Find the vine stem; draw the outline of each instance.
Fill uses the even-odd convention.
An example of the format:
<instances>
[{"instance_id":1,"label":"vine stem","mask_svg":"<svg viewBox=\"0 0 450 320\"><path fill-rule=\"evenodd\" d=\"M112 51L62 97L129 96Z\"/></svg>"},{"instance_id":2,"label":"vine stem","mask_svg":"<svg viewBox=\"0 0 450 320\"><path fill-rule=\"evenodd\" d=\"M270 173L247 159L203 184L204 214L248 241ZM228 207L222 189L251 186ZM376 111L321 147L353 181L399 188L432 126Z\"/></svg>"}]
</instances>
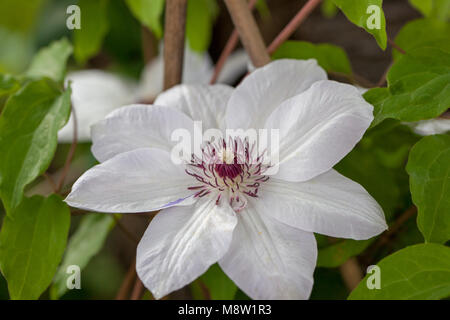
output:
<instances>
[{"instance_id":1,"label":"vine stem","mask_svg":"<svg viewBox=\"0 0 450 320\"><path fill-rule=\"evenodd\" d=\"M245 1L239 0L224 0L239 36L251 60L255 67L260 67L270 62L270 58L260 32L250 9Z\"/></svg>"},{"instance_id":2,"label":"vine stem","mask_svg":"<svg viewBox=\"0 0 450 320\"><path fill-rule=\"evenodd\" d=\"M187 0L168 0L166 1L164 47L164 90L167 90L177 84L181 83L182 75L184 51L185 27L186 18Z\"/></svg>"},{"instance_id":3,"label":"vine stem","mask_svg":"<svg viewBox=\"0 0 450 320\"><path fill-rule=\"evenodd\" d=\"M127 272L118 292L116 296L116 300L126 300L127 297L132 287L133 282L136 278L137 277L136 270L136 266L135 259L130 266Z\"/></svg>"},{"instance_id":4,"label":"vine stem","mask_svg":"<svg viewBox=\"0 0 450 320\"><path fill-rule=\"evenodd\" d=\"M283 43L295 32L301 24L311 13L321 2L321 0L309 0L294 17L285 27L272 42L269 46L267 50L269 54L274 53L279 47Z\"/></svg>"},{"instance_id":5,"label":"vine stem","mask_svg":"<svg viewBox=\"0 0 450 320\"><path fill-rule=\"evenodd\" d=\"M69 171L71 163L73 159L77 145L78 138L77 119L75 110L72 103L71 104L71 110L73 118L73 137L72 141L66 160L63 168L62 173L56 187L56 193L60 193L62 186L63 188L64 181Z\"/></svg>"},{"instance_id":6,"label":"vine stem","mask_svg":"<svg viewBox=\"0 0 450 320\"><path fill-rule=\"evenodd\" d=\"M347 288L351 291L357 286L362 279L363 278L363 274L360 266L357 259L354 257L349 259L340 266L339 269L343 280Z\"/></svg>"},{"instance_id":7,"label":"vine stem","mask_svg":"<svg viewBox=\"0 0 450 320\"><path fill-rule=\"evenodd\" d=\"M228 57L229 57L236 47L239 41L239 35L236 29L237 28L234 28L232 33L227 41L226 45L222 51L220 56L215 66L213 75L210 81L210 84L214 84L217 80L219 75L223 68ZM250 0L248 4L249 10L253 10L255 6L257 0Z\"/></svg>"},{"instance_id":8,"label":"vine stem","mask_svg":"<svg viewBox=\"0 0 450 320\"><path fill-rule=\"evenodd\" d=\"M131 295L131 300L140 300L143 294L145 288L144 287L142 281L138 278L140 277L136 277L136 279Z\"/></svg>"},{"instance_id":9,"label":"vine stem","mask_svg":"<svg viewBox=\"0 0 450 320\"><path fill-rule=\"evenodd\" d=\"M314 9L322 0L309 0L301 9L297 14L273 41L267 50L268 54L272 54L281 44L289 38L292 34L310 14ZM239 38L239 34L237 29L235 29L228 40L216 64L215 68L214 73L211 79L210 84L214 84L217 80L218 77L228 57L234 50L238 42ZM248 6L250 12L255 6L256 0L250 0Z\"/></svg>"}]
</instances>

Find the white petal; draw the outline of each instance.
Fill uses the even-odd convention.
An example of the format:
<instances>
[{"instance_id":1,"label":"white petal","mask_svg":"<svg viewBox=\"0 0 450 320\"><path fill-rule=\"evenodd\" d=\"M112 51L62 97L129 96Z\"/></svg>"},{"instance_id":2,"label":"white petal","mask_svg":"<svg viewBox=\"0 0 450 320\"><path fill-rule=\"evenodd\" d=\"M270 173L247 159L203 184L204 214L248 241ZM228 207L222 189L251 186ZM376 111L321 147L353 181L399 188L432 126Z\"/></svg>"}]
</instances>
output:
<instances>
[{"instance_id":1,"label":"white petal","mask_svg":"<svg viewBox=\"0 0 450 320\"><path fill-rule=\"evenodd\" d=\"M127 213L152 211L176 205L191 205L195 200L190 196L194 193L186 188L195 184L193 179L184 172L184 165L176 166L171 161L169 153L160 149L139 149L120 154L113 158L88 170L74 184L70 193L65 201L71 206L83 209L104 212L114 212Z\"/></svg>"},{"instance_id":2,"label":"white petal","mask_svg":"<svg viewBox=\"0 0 450 320\"><path fill-rule=\"evenodd\" d=\"M94 123L104 118L107 114L123 105L132 103L135 90L135 85L129 81L113 74L98 70L83 70L85 71L74 72L67 75L66 82L71 81L72 94L71 98L77 121L78 141L83 142L90 141L90 126ZM74 123L72 114L69 121L58 133L58 142L72 142L73 136L73 127Z\"/></svg>"},{"instance_id":3,"label":"white petal","mask_svg":"<svg viewBox=\"0 0 450 320\"><path fill-rule=\"evenodd\" d=\"M250 199L248 206L238 214L238 223L233 234L233 240L228 253L218 262L223 270L236 284L242 290L253 299L308 299L313 283L313 274L317 256L317 245L313 234L291 227L258 212L252 206L257 200Z\"/></svg>"},{"instance_id":4,"label":"white petal","mask_svg":"<svg viewBox=\"0 0 450 320\"><path fill-rule=\"evenodd\" d=\"M140 148L159 148L168 151L178 142L170 140L172 133L177 129L185 129L192 133L194 124L192 120L184 114L173 108L147 105L129 105L121 108L108 115L107 118L99 122L92 126L92 141L93 139L92 151L95 157L101 162L111 158L117 154Z\"/></svg>"},{"instance_id":5,"label":"white petal","mask_svg":"<svg viewBox=\"0 0 450 320\"><path fill-rule=\"evenodd\" d=\"M304 230L341 238L350 238L358 240L367 239L377 235L388 228L387 227L382 209L378 204L361 185L341 175L336 170L331 170L306 182L289 182L271 178L261 186L259 197L255 205L258 210L262 210L271 216L282 222L297 228Z\"/></svg>"},{"instance_id":6,"label":"white petal","mask_svg":"<svg viewBox=\"0 0 450 320\"><path fill-rule=\"evenodd\" d=\"M215 202L215 197L200 198L194 206L170 208L162 211L154 218L146 231L137 248L136 267L139 277L145 285L152 293L158 299L177 289L181 288L194 280L202 274L214 263L223 256L229 247L237 220L235 213L224 200L219 206Z\"/></svg>"},{"instance_id":7,"label":"white petal","mask_svg":"<svg viewBox=\"0 0 450 320\"><path fill-rule=\"evenodd\" d=\"M222 84L214 85L179 85L172 88L159 95L155 101L155 105L170 106L178 109L190 117L195 121L202 121L203 131L211 128L224 129L224 117L227 103L233 91L233 88Z\"/></svg>"},{"instance_id":8,"label":"white petal","mask_svg":"<svg viewBox=\"0 0 450 320\"><path fill-rule=\"evenodd\" d=\"M307 89L316 81L327 79L327 76L324 70L318 66L316 60L300 60L280 59L254 71L244 79L234 92L228 103L226 114L226 120L227 128L240 129L245 129L252 128L257 129L262 128L266 119L272 112L277 107L285 100L299 94Z\"/></svg>"},{"instance_id":9,"label":"white petal","mask_svg":"<svg viewBox=\"0 0 450 320\"><path fill-rule=\"evenodd\" d=\"M317 82L310 87L307 91L286 101L269 116L266 123L266 129L279 129L280 139L280 149L279 154L280 166L276 177L290 181L306 181L330 169L352 150L356 144L361 138L373 119L372 106L364 100L358 90L353 86L332 81L326 80Z\"/></svg>"},{"instance_id":10,"label":"white petal","mask_svg":"<svg viewBox=\"0 0 450 320\"><path fill-rule=\"evenodd\" d=\"M182 83L193 84L208 84L213 72L211 59L207 53L202 54L192 51L187 45L185 48L184 55ZM164 68L163 47L161 45L160 55L153 60L147 65L142 73L138 93L138 99L152 102L159 93L163 91Z\"/></svg>"}]
</instances>

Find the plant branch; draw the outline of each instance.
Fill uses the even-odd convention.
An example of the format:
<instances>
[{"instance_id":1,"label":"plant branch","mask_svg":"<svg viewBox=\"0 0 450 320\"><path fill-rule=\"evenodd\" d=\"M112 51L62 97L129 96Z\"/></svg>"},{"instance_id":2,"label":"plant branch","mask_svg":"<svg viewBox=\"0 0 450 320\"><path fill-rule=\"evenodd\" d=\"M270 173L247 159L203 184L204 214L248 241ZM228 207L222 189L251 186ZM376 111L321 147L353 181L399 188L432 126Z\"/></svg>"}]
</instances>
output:
<instances>
[{"instance_id":1,"label":"plant branch","mask_svg":"<svg viewBox=\"0 0 450 320\"><path fill-rule=\"evenodd\" d=\"M69 171L71 163L73 159L77 145L78 138L77 127L77 119L75 110L73 106L73 104L71 104L71 110L73 118L73 136L72 143L69 150L60 178L56 187L56 192L58 193L60 192L62 187L63 187L64 181Z\"/></svg>"},{"instance_id":2,"label":"plant branch","mask_svg":"<svg viewBox=\"0 0 450 320\"><path fill-rule=\"evenodd\" d=\"M133 260L126 274L118 292L115 299L118 300L126 300L127 297L132 287L133 283L137 276L136 271L136 265L135 260Z\"/></svg>"},{"instance_id":3,"label":"plant branch","mask_svg":"<svg viewBox=\"0 0 450 320\"><path fill-rule=\"evenodd\" d=\"M279 47L284 42L290 37L301 24L310 14L321 2L321 0L309 0L301 9L295 16L278 35L272 42L267 49L269 54L274 53Z\"/></svg>"},{"instance_id":4,"label":"plant branch","mask_svg":"<svg viewBox=\"0 0 450 320\"><path fill-rule=\"evenodd\" d=\"M404 50L395 43L392 39L388 38L388 43L394 48L402 54L406 54L406 51Z\"/></svg>"},{"instance_id":5,"label":"plant branch","mask_svg":"<svg viewBox=\"0 0 450 320\"><path fill-rule=\"evenodd\" d=\"M270 62L270 58L267 52L263 39L250 9L245 1L241 0L224 0L230 14L236 29L242 42L244 47L249 55L252 62L255 67L260 67Z\"/></svg>"},{"instance_id":6,"label":"plant branch","mask_svg":"<svg viewBox=\"0 0 450 320\"><path fill-rule=\"evenodd\" d=\"M139 239L135 237L135 235L126 228L122 223L118 217L114 214L113 213L113 217L116 223L120 230L124 233L127 238L135 244L137 245L139 243Z\"/></svg>"},{"instance_id":7,"label":"plant branch","mask_svg":"<svg viewBox=\"0 0 450 320\"><path fill-rule=\"evenodd\" d=\"M144 61L145 64L149 63L157 54L156 41L155 37L153 34L146 26L142 25L141 28L141 33L142 53Z\"/></svg>"},{"instance_id":8,"label":"plant branch","mask_svg":"<svg viewBox=\"0 0 450 320\"><path fill-rule=\"evenodd\" d=\"M185 28L186 14L187 0L167 0L166 2L164 42L164 90L166 90L181 82L182 78L183 60L184 55L185 35Z\"/></svg>"},{"instance_id":9,"label":"plant branch","mask_svg":"<svg viewBox=\"0 0 450 320\"><path fill-rule=\"evenodd\" d=\"M217 80L219 75L223 68L228 57L229 57L236 47L238 43L239 39L239 35L236 29L237 28L234 28L232 33L229 38L223 50L222 51L220 56L216 63L213 75L210 81L210 84L214 84ZM255 6L257 0L250 0L248 6L250 10L253 10Z\"/></svg>"},{"instance_id":10,"label":"plant branch","mask_svg":"<svg viewBox=\"0 0 450 320\"><path fill-rule=\"evenodd\" d=\"M144 291L144 287L142 281L137 277L132 291L130 299L133 300L140 300L142 296Z\"/></svg>"},{"instance_id":11,"label":"plant branch","mask_svg":"<svg viewBox=\"0 0 450 320\"><path fill-rule=\"evenodd\" d=\"M357 259L354 257L349 259L345 262L339 267L341 275L345 284L348 289L348 290L352 291L359 284L363 277L363 274L360 266Z\"/></svg>"}]
</instances>

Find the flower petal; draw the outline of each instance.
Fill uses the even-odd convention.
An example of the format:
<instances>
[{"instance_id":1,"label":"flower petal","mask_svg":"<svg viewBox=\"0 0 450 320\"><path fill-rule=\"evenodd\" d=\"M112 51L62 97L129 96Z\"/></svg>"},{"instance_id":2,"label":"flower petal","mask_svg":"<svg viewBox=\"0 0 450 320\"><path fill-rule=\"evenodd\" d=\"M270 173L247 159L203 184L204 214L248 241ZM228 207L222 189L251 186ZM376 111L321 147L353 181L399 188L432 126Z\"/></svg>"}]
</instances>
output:
<instances>
[{"instance_id":1,"label":"flower petal","mask_svg":"<svg viewBox=\"0 0 450 320\"><path fill-rule=\"evenodd\" d=\"M265 127L270 130L279 128L280 141L279 152L280 166L276 177L290 181L306 181L330 169L352 150L356 144L361 138L373 119L372 106L364 100L358 90L353 86L332 81L327 80L316 82L307 91L286 101L268 117Z\"/></svg>"},{"instance_id":2,"label":"flower petal","mask_svg":"<svg viewBox=\"0 0 450 320\"><path fill-rule=\"evenodd\" d=\"M71 206L83 209L104 212L114 212L127 213L152 211L176 205L191 205L195 200L190 196L194 193L187 189L195 181L185 173L182 165L177 166L172 163L169 153L160 149L138 149L120 154L113 158L88 170L74 184L70 193L65 201Z\"/></svg>"},{"instance_id":3,"label":"flower petal","mask_svg":"<svg viewBox=\"0 0 450 320\"><path fill-rule=\"evenodd\" d=\"M104 118L107 114L123 105L132 103L135 89L135 85L129 81L116 75L99 70L82 70L84 71L75 72L68 74L66 81L71 81L72 96L71 97L77 120L77 125L78 141L83 142L90 141L90 126L94 123ZM58 133L58 141L66 143L72 142L73 136L73 130L74 120L72 114L69 121Z\"/></svg>"},{"instance_id":4,"label":"flower petal","mask_svg":"<svg viewBox=\"0 0 450 320\"><path fill-rule=\"evenodd\" d=\"M159 148L168 151L176 144L176 141L171 141L171 136L175 129L185 129L192 133L194 124L192 120L184 114L173 108L147 105L129 105L121 108L108 115L107 118L99 122L92 126L92 141L93 139L92 151L95 157L101 162L111 158L118 154L139 148Z\"/></svg>"},{"instance_id":5,"label":"flower petal","mask_svg":"<svg viewBox=\"0 0 450 320\"><path fill-rule=\"evenodd\" d=\"M233 91L232 87L220 83L215 85L178 85L160 94L155 101L155 105L170 106L183 112L195 121L202 121L203 131L211 128L220 129L224 128L224 118L227 102Z\"/></svg>"},{"instance_id":6,"label":"flower petal","mask_svg":"<svg viewBox=\"0 0 450 320\"><path fill-rule=\"evenodd\" d=\"M202 274L214 263L223 256L228 249L231 242L233 231L237 222L236 214L224 200L220 205L216 205L214 196L208 198L201 198L194 206L170 208L159 213L151 222L137 248L136 267L139 277L152 294L158 299L177 289L181 288L194 280Z\"/></svg>"},{"instance_id":7,"label":"flower petal","mask_svg":"<svg viewBox=\"0 0 450 320\"><path fill-rule=\"evenodd\" d=\"M289 182L271 178L261 186L258 200L256 204L257 210L262 210L278 220L291 226L304 230L341 238L350 238L358 240L367 239L377 235L387 228L383 212L378 204L361 185L341 175L336 170L331 170L306 182Z\"/></svg>"},{"instance_id":8,"label":"flower petal","mask_svg":"<svg viewBox=\"0 0 450 320\"><path fill-rule=\"evenodd\" d=\"M299 94L307 89L316 81L327 79L325 71L317 64L316 60L302 60L280 59L254 71L242 81L235 90L228 103L226 114L226 124L228 129L245 129L252 128L257 129L262 128L266 119L272 112L277 107L285 100Z\"/></svg>"},{"instance_id":9,"label":"flower petal","mask_svg":"<svg viewBox=\"0 0 450 320\"><path fill-rule=\"evenodd\" d=\"M222 269L251 299L308 299L313 283L313 274L317 256L317 245L313 234L286 225L256 211L254 205L259 199L249 199L249 204L238 216L238 223L233 234L233 241L227 253L219 262Z\"/></svg>"}]
</instances>

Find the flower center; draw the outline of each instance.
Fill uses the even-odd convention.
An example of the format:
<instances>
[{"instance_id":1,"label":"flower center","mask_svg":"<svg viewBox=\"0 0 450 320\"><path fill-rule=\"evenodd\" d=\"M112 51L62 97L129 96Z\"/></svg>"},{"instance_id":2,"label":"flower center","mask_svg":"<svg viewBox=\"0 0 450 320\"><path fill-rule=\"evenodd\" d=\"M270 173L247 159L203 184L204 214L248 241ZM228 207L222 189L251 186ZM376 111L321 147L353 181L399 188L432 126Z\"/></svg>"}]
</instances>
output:
<instances>
[{"instance_id":1,"label":"flower center","mask_svg":"<svg viewBox=\"0 0 450 320\"><path fill-rule=\"evenodd\" d=\"M247 140L243 140L239 138L231 138L226 143L223 139L215 143L208 142L204 143L201 149L201 157L192 153L191 160L187 165L186 173L196 179L196 185L189 187L188 190L196 190L194 197L203 197L215 191L217 195L216 202L217 206L222 201L229 201L229 203L236 212L241 211L247 204L247 197L258 197L257 193L261 183L266 181L270 178L264 174L270 166L264 163L264 152L258 155L255 147L256 143L250 144Z\"/></svg>"}]
</instances>

